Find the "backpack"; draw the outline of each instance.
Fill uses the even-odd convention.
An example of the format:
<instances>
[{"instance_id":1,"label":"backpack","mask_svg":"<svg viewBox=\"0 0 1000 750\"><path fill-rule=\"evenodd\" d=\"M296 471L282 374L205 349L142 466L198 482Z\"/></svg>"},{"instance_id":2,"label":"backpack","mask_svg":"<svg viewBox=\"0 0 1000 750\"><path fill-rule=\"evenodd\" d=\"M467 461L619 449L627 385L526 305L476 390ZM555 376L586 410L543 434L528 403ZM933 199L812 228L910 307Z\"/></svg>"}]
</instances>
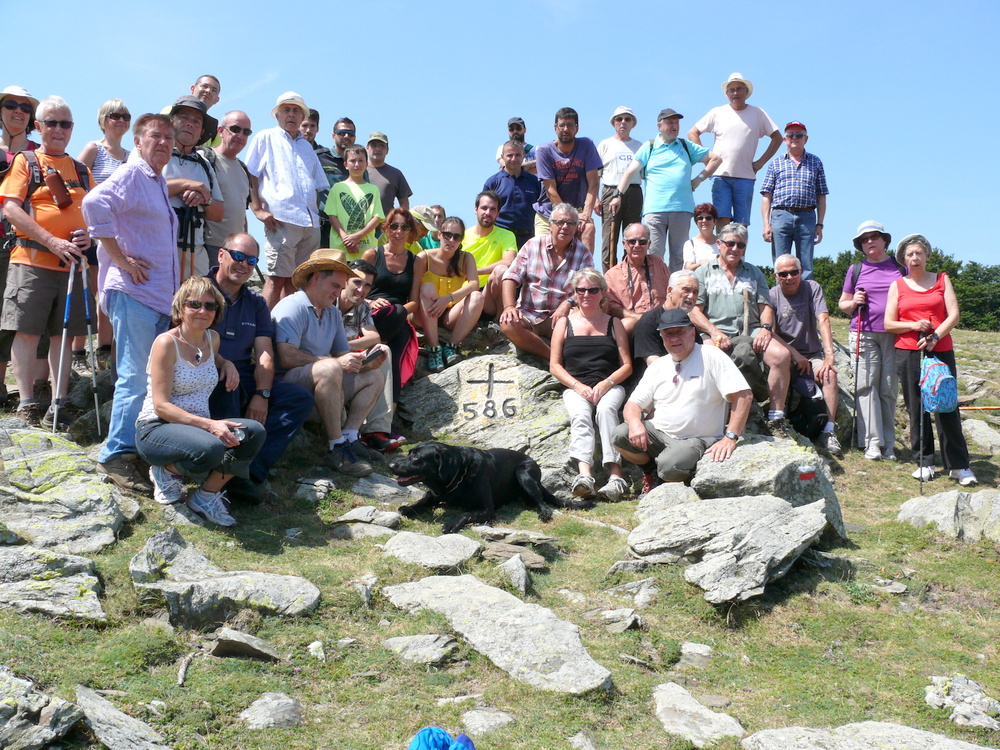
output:
<instances>
[{"instance_id":1,"label":"backpack","mask_svg":"<svg viewBox=\"0 0 1000 750\"><path fill-rule=\"evenodd\" d=\"M947 366L939 359L931 355L927 355L922 359L919 383L921 391L921 399L924 410L929 413L947 413L955 411L958 405L958 393L956 380Z\"/></svg>"},{"instance_id":2,"label":"backpack","mask_svg":"<svg viewBox=\"0 0 1000 750\"><path fill-rule=\"evenodd\" d=\"M218 154L214 148L203 146L196 149L214 169L217 169ZM240 159L236 159L246 175L248 180L248 192L246 198L246 207L250 207L251 197L251 189L249 186L252 182L250 174L244 162ZM210 174L209 179L212 179Z\"/></svg>"},{"instance_id":3,"label":"backpack","mask_svg":"<svg viewBox=\"0 0 1000 750\"><path fill-rule=\"evenodd\" d=\"M691 154L688 142L684 139L679 137L675 139L681 143L687 156L689 163L693 166L695 162ZM646 145L648 144L650 156L655 145L656 138L654 137L648 141ZM644 165L640 171L640 178L645 181L646 178L646 170Z\"/></svg>"},{"instance_id":4,"label":"backpack","mask_svg":"<svg viewBox=\"0 0 1000 750\"><path fill-rule=\"evenodd\" d=\"M28 185L22 208L25 212L29 213L31 196L44 182L37 156L33 150L26 150L18 153L25 158L28 174ZM46 246L29 239L18 239L14 227L4 218L2 224L3 234L0 246L5 252L9 252L17 243L38 249L47 250ZM91 188L89 169L85 165L73 158L78 180L65 182L67 190L76 187L82 187L85 191L89 192Z\"/></svg>"}]
</instances>

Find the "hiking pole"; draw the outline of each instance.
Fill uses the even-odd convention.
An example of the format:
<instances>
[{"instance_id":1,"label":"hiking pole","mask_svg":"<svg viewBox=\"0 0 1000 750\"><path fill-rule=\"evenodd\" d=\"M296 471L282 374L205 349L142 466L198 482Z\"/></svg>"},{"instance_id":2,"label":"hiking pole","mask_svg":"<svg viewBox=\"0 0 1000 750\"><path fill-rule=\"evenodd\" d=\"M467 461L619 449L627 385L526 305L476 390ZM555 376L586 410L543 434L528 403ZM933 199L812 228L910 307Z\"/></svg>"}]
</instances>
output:
<instances>
[{"instance_id":1,"label":"hiking pole","mask_svg":"<svg viewBox=\"0 0 1000 750\"><path fill-rule=\"evenodd\" d=\"M187 247L189 254L189 262L190 272L186 278L190 278L194 276L195 272L195 257L196 245L195 241L198 218L197 215L197 209L191 207L190 210L192 217L189 223L189 234L187 243Z\"/></svg>"},{"instance_id":2,"label":"hiking pole","mask_svg":"<svg viewBox=\"0 0 1000 750\"><path fill-rule=\"evenodd\" d=\"M858 432L858 403L857 399L860 358L860 351L862 324L862 313L867 310L867 304L858 307L855 355L855 362L852 399L854 403L854 410L852 430L852 438L856 439L859 446L866 449L868 446L861 446L862 441L861 436ZM858 291L865 291L862 287Z\"/></svg>"},{"instance_id":3,"label":"hiking pole","mask_svg":"<svg viewBox=\"0 0 1000 750\"><path fill-rule=\"evenodd\" d=\"M191 218L190 211L190 207L186 206L175 208L179 221L179 228L178 241L181 249L180 282L182 283L186 280L185 273L185 266L187 261L189 229Z\"/></svg>"},{"instance_id":4,"label":"hiking pole","mask_svg":"<svg viewBox=\"0 0 1000 750\"><path fill-rule=\"evenodd\" d=\"M73 286L77 264L74 260L70 265L61 341L60 342L60 352L58 370L56 376L56 388L53 400L53 415L51 432L56 433L60 405L62 400L61 395L65 354L68 342L68 326L71 307Z\"/></svg>"},{"instance_id":5,"label":"hiking pole","mask_svg":"<svg viewBox=\"0 0 1000 750\"><path fill-rule=\"evenodd\" d=\"M101 430L100 409L97 388L97 373L95 347L93 339L93 322L89 289L89 270L85 258L82 262L83 293L87 331L87 340L89 347L88 355L90 367L95 406L95 417L98 439L102 434Z\"/></svg>"},{"instance_id":6,"label":"hiking pole","mask_svg":"<svg viewBox=\"0 0 1000 750\"><path fill-rule=\"evenodd\" d=\"M923 495L924 476L923 467L924 428L924 411L922 391L918 395L920 406L919 444L918 453L918 469L920 485L920 494ZM922 351L919 358L921 366L926 353Z\"/></svg>"}]
</instances>

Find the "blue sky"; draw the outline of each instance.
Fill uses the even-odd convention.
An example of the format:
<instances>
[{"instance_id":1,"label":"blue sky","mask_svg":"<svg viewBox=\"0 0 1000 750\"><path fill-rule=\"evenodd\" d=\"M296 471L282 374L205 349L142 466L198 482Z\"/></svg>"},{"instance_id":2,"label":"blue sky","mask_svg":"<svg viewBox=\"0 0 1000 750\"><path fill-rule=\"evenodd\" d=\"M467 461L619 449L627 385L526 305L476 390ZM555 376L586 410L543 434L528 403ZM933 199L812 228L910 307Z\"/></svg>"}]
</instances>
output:
<instances>
[{"instance_id":1,"label":"blue sky","mask_svg":"<svg viewBox=\"0 0 1000 750\"><path fill-rule=\"evenodd\" d=\"M810 131L808 149L824 159L830 190L825 241L817 247L817 255L834 255L846 248L862 220L879 219L896 239L922 231L935 246L963 260L1000 264L990 232L985 238L980 230L1000 201L1000 158L990 139L997 137L1000 2L787 2L764 6L725 0L703 4L645 2L611 3L596 0L508 0L506 3L452 2L447 0L378 3L212 3L192 11L185 27L180 5L51 0L42 7L22 2L5 9L5 28L31 30L19 37L35 53L14 67L19 33L11 31L7 40L3 83L26 86L36 96L60 94L71 104L77 124L70 150L76 152L97 136L96 110L107 98L123 98L134 114L158 110L186 92L200 73L215 73L222 82L222 101L211 112L218 116L231 109L245 109L256 131L276 124L269 114L276 97L291 88L322 113L319 142L327 144L336 116L347 114L358 124L359 135L382 129L391 138L388 161L404 171L415 193L410 203L440 203L469 222L473 219L472 200L495 167L495 147L506 138L506 118L517 114L527 120L529 143L553 138L552 121L558 107L572 106L581 114L580 134L598 141L612 134L608 119L617 105L632 106L639 122L632 135L640 140L655 136L655 115L664 106L683 113L682 134L710 108L725 103L720 85L735 70L754 82L754 96L748 101L765 109L780 127L793 118L804 122ZM755 197L748 260L769 262L769 250L760 238L759 202ZM698 202L710 199L709 186L698 189Z\"/></svg>"}]
</instances>

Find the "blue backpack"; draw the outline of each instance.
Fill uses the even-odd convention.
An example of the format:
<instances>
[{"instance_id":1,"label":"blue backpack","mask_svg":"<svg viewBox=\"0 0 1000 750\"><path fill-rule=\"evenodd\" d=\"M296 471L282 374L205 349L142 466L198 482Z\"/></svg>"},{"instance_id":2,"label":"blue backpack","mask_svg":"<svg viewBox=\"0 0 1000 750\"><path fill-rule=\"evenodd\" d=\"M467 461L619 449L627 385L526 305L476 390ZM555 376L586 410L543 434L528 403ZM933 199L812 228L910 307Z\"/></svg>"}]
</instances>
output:
<instances>
[{"instance_id":1,"label":"blue backpack","mask_svg":"<svg viewBox=\"0 0 1000 750\"><path fill-rule=\"evenodd\" d=\"M928 355L924 357L921 364L920 381L921 397L924 410L929 413L946 413L955 411L958 405L958 397L957 382L947 366L936 357Z\"/></svg>"}]
</instances>

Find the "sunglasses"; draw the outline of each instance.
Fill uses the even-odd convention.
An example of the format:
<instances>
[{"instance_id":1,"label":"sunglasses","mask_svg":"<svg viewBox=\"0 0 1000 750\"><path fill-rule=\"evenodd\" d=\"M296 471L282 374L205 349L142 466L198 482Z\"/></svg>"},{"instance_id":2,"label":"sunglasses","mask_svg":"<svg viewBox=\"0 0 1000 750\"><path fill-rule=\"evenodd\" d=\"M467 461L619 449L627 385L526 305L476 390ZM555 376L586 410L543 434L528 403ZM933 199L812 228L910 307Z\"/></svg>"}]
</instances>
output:
<instances>
[{"instance_id":1,"label":"sunglasses","mask_svg":"<svg viewBox=\"0 0 1000 750\"><path fill-rule=\"evenodd\" d=\"M406 223L392 223L388 226L390 230L410 230L410 225Z\"/></svg>"},{"instance_id":2,"label":"sunglasses","mask_svg":"<svg viewBox=\"0 0 1000 750\"><path fill-rule=\"evenodd\" d=\"M796 277L800 275L801 272L798 268L793 270L785 271L775 273L777 276L783 278L792 277Z\"/></svg>"},{"instance_id":3,"label":"sunglasses","mask_svg":"<svg viewBox=\"0 0 1000 750\"><path fill-rule=\"evenodd\" d=\"M11 101L3 101L3 108L12 111L19 109L24 113L30 115L34 112L34 109L30 103L22 103Z\"/></svg>"},{"instance_id":4,"label":"sunglasses","mask_svg":"<svg viewBox=\"0 0 1000 750\"><path fill-rule=\"evenodd\" d=\"M185 300L183 304L186 308L197 311L203 308L209 312L216 312L219 308L219 304L214 301L208 301L204 302L200 300Z\"/></svg>"},{"instance_id":5,"label":"sunglasses","mask_svg":"<svg viewBox=\"0 0 1000 750\"><path fill-rule=\"evenodd\" d=\"M645 246L649 244L649 240L644 238L631 238L629 239L625 239L624 242L627 245L634 245Z\"/></svg>"},{"instance_id":6,"label":"sunglasses","mask_svg":"<svg viewBox=\"0 0 1000 750\"><path fill-rule=\"evenodd\" d=\"M348 129L342 129L334 131L334 135L343 136L356 136L356 130Z\"/></svg>"},{"instance_id":7,"label":"sunglasses","mask_svg":"<svg viewBox=\"0 0 1000 750\"><path fill-rule=\"evenodd\" d=\"M254 256L250 256L242 252L223 247L230 256L235 262L245 262L248 266L253 267L257 266L259 262L259 257Z\"/></svg>"},{"instance_id":8,"label":"sunglasses","mask_svg":"<svg viewBox=\"0 0 1000 750\"><path fill-rule=\"evenodd\" d=\"M745 249L748 243L729 240L720 240L720 242L730 248L737 247L740 249Z\"/></svg>"},{"instance_id":9,"label":"sunglasses","mask_svg":"<svg viewBox=\"0 0 1000 750\"><path fill-rule=\"evenodd\" d=\"M597 295L601 293L601 288L598 286L591 287L576 287L575 291L577 295Z\"/></svg>"},{"instance_id":10,"label":"sunglasses","mask_svg":"<svg viewBox=\"0 0 1000 750\"><path fill-rule=\"evenodd\" d=\"M806 137L806 133L798 132L793 133L786 133L784 138L797 140L802 139Z\"/></svg>"},{"instance_id":11,"label":"sunglasses","mask_svg":"<svg viewBox=\"0 0 1000 750\"><path fill-rule=\"evenodd\" d=\"M560 228L568 226L575 226L579 223L574 220L554 220L549 223L555 226Z\"/></svg>"},{"instance_id":12,"label":"sunglasses","mask_svg":"<svg viewBox=\"0 0 1000 750\"><path fill-rule=\"evenodd\" d=\"M240 126L236 125L225 126L227 130L234 134L238 134L242 133L244 136L249 137L251 136L253 132L251 128L244 128Z\"/></svg>"},{"instance_id":13,"label":"sunglasses","mask_svg":"<svg viewBox=\"0 0 1000 750\"><path fill-rule=\"evenodd\" d=\"M440 231L440 235L444 238L450 241L459 241L463 239L463 234L459 233Z\"/></svg>"},{"instance_id":14,"label":"sunglasses","mask_svg":"<svg viewBox=\"0 0 1000 750\"><path fill-rule=\"evenodd\" d=\"M675 374L672 380L673 384L677 385L679 381L679 373L681 366L681 362L675 362Z\"/></svg>"},{"instance_id":15,"label":"sunglasses","mask_svg":"<svg viewBox=\"0 0 1000 750\"><path fill-rule=\"evenodd\" d=\"M709 220L707 221L714 221L714 218L710 215L703 215L699 216L695 216L695 220L697 222Z\"/></svg>"},{"instance_id":16,"label":"sunglasses","mask_svg":"<svg viewBox=\"0 0 1000 750\"><path fill-rule=\"evenodd\" d=\"M509 131L515 132L519 132L524 130L524 127L519 125L510 125L508 128Z\"/></svg>"},{"instance_id":17,"label":"sunglasses","mask_svg":"<svg viewBox=\"0 0 1000 750\"><path fill-rule=\"evenodd\" d=\"M632 118L628 116L618 116L613 118L613 122L628 122L632 121Z\"/></svg>"},{"instance_id":18,"label":"sunglasses","mask_svg":"<svg viewBox=\"0 0 1000 750\"><path fill-rule=\"evenodd\" d=\"M70 120L44 120L43 123L49 129L61 128L64 130L70 130L74 126L74 122Z\"/></svg>"},{"instance_id":19,"label":"sunglasses","mask_svg":"<svg viewBox=\"0 0 1000 750\"><path fill-rule=\"evenodd\" d=\"M108 118L114 121L119 121L130 122L132 118L130 113L112 112L107 115Z\"/></svg>"}]
</instances>

